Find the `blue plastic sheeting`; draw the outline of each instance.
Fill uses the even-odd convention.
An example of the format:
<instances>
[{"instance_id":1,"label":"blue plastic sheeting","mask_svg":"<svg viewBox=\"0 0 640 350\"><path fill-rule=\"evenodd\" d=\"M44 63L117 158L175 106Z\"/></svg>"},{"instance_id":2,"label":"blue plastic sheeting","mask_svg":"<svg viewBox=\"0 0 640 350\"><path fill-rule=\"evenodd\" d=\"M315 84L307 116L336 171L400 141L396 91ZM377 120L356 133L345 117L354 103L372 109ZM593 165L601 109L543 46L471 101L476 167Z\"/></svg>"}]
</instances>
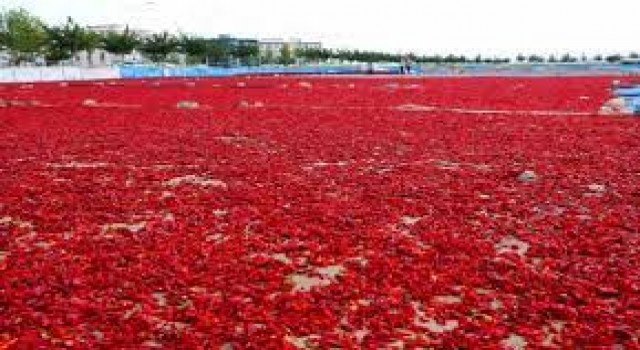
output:
<instances>
[{"instance_id":1,"label":"blue plastic sheeting","mask_svg":"<svg viewBox=\"0 0 640 350\"><path fill-rule=\"evenodd\" d=\"M420 74L440 76L455 76L459 75L466 76L549 76L613 74L636 74L640 73L640 65L626 65L599 63L574 63L568 64L558 63L556 64L542 63L491 64L465 63L463 64L447 64L439 65L429 64L422 67Z\"/></svg>"},{"instance_id":2,"label":"blue plastic sheeting","mask_svg":"<svg viewBox=\"0 0 640 350\"><path fill-rule=\"evenodd\" d=\"M120 76L124 78L170 77L219 77L243 75L276 74L364 74L368 72L368 67L364 65L322 66L297 66L293 67L273 66L243 67L235 67L231 68L202 66L182 67L167 67L134 65L119 66ZM400 69L398 65L375 66L375 73L398 74ZM419 75L420 71L414 69L415 73Z\"/></svg>"},{"instance_id":3,"label":"blue plastic sheeting","mask_svg":"<svg viewBox=\"0 0 640 350\"><path fill-rule=\"evenodd\" d=\"M631 100L633 101L629 101L629 105L631 109L632 110L633 110L635 114L640 114L640 98L638 97L635 98Z\"/></svg>"},{"instance_id":4,"label":"blue plastic sheeting","mask_svg":"<svg viewBox=\"0 0 640 350\"><path fill-rule=\"evenodd\" d=\"M628 87L620 88L615 89L615 94L616 96L625 97L636 97L640 96L640 86L636 86L632 87Z\"/></svg>"},{"instance_id":5,"label":"blue plastic sheeting","mask_svg":"<svg viewBox=\"0 0 640 350\"><path fill-rule=\"evenodd\" d=\"M624 100L627 107L636 114L640 114L640 85L636 86L622 87L614 90L614 95L618 97L622 97Z\"/></svg>"},{"instance_id":6,"label":"blue plastic sheeting","mask_svg":"<svg viewBox=\"0 0 640 350\"><path fill-rule=\"evenodd\" d=\"M640 96L634 96L632 97L624 97L625 103L626 106L635 114L640 114Z\"/></svg>"},{"instance_id":7,"label":"blue plastic sheeting","mask_svg":"<svg viewBox=\"0 0 640 350\"><path fill-rule=\"evenodd\" d=\"M501 65L469 63L465 64L452 64L440 65L428 64L424 65L418 64L412 66L411 75L447 76L537 76L619 74L640 74L640 65L597 64L593 63L555 64L505 64ZM353 65L327 65L287 67L279 66L237 67L230 68L202 66L179 67L171 68L158 66L136 65L119 66L120 77L127 78L162 77L219 77L239 75L274 74L367 74L371 67L366 64ZM374 73L381 74L400 74L400 64L374 64Z\"/></svg>"}]
</instances>

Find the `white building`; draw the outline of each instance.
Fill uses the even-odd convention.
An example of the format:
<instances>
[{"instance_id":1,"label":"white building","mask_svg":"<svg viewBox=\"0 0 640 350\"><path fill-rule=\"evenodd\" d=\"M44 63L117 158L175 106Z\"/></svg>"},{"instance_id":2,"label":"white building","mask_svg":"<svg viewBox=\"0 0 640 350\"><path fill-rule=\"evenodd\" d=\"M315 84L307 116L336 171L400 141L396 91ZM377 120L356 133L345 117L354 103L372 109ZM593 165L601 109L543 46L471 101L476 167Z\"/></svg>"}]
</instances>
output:
<instances>
[{"instance_id":1,"label":"white building","mask_svg":"<svg viewBox=\"0 0 640 350\"><path fill-rule=\"evenodd\" d=\"M105 35L111 33L123 33L128 27L127 25L117 24L103 24L101 25L91 25L87 26L87 29L102 35ZM129 28L129 32L136 35L141 38L145 38L150 36L154 33L148 30Z\"/></svg>"},{"instance_id":2,"label":"white building","mask_svg":"<svg viewBox=\"0 0 640 350\"><path fill-rule=\"evenodd\" d=\"M292 39L288 40L280 39L263 39L258 41L260 56L263 57L279 58L284 47L288 47L292 55L295 55L296 50L301 49L322 49L322 45L320 42L310 41L312 42L303 41L300 39Z\"/></svg>"},{"instance_id":3,"label":"white building","mask_svg":"<svg viewBox=\"0 0 640 350\"><path fill-rule=\"evenodd\" d=\"M9 66L11 57L7 51L1 51L0 49L0 67L2 67Z\"/></svg>"},{"instance_id":4,"label":"white building","mask_svg":"<svg viewBox=\"0 0 640 350\"><path fill-rule=\"evenodd\" d=\"M89 52L83 51L77 53L70 63L81 66L107 66L120 63L141 63L145 61L142 55L139 51L135 50L131 53L123 56L110 53L103 49L96 49L90 54ZM97 25L87 26L87 29L95 32L101 35L106 35L110 33L122 33L128 28L126 25L116 24L105 24L101 25ZM140 38L144 38L150 36L153 32L146 30L129 28L129 32L134 34Z\"/></svg>"}]
</instances>

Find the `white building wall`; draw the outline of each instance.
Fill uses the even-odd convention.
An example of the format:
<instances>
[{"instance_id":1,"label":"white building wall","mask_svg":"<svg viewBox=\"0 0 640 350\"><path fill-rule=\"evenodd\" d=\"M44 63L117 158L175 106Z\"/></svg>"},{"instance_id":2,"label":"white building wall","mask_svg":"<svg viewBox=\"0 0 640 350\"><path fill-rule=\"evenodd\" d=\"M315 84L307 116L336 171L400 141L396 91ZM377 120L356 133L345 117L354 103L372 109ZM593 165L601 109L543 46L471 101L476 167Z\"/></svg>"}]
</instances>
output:
<instances>
[{"instance_id":1,"label":"white building wall","mask_svg":"<svg viewBox=\"0 0 640 350\"><path fill-rule=\"evenodd\" d=\"M90 54L85 51L79 52L74 59L72 63L79 66L86 67L98 67L109 66L120 63L140 63L144 62L144 58L140 52L134 51L130 54L124 55L124 57L110 53L102 49L96 49Z\"/></svg>"}]
</instances>

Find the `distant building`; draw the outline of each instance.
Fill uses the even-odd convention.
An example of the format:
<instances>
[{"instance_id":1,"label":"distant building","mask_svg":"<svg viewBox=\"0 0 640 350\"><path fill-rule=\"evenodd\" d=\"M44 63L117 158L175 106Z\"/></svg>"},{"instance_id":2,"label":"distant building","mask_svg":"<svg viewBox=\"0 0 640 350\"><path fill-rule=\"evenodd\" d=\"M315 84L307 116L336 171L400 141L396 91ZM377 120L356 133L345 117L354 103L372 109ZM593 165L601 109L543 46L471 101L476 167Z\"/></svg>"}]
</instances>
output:
<instances>
[{"instance_id":1,"label":"distant building","mask_svg":"<svg viewBox=\"0 0 640 350\"><path fill-rule=\"evenodd\" d=\"M221 42L233 47L258 45L258 40L255 39L237 38L229 34L222 34L217 37L218 38L212 39Z\"/></svg>"},{"instance_id":2,"label":"distant building","mask_svg":"<svg viewBox=\"0 0 640 350\"><path fill-rule=\"evenodd\" d=\"M208 39L211 44L215 44L204 61L209 65L230 67L244 65L258 65L262 63L269 63L276 62L281 56L283 48L288 47L292 58L295 58L296 51L300 49L322 49L322 43L314 41L304 41L300 39L267 39L261 40L246 38L239 38L224 34L214 38ZM59 62L63 65L68 65L90 67L99 67L120 64L138 64L148 62L139 50L133 50L130 54L122 55L113 54L101 48L97 48L91 52L80 51L67 61ZM122 24L87 25L87 29L104 36L110 33L122 33L127 29L141 39L147 38L154 34L152 31L132 28ZM176 52L171 55L171 62L178 64L186 64L186 55ZM5 51L0 51L0 66L8 66L10 62L10 55ZM37 61L33 62L34 65L42 65L46 64L43 57L39 57Z\"/></svg>"},{"instance_id":3,"label":"distant building","mask_svg":"<svg viewBox=\"0 0 640 350\"><path fill-rule=\"evenodd\" d=\"M280 39L263 39L258 42L260 56L264 58L268 57L276 59L280 57L284 47L288 47L292 55L295 55L295 52L300 49L322 49L322 45L320 42L312 41L303 41L300 39L292 39L288 40Z\"/></svg>"},{"instance_id":4,"label":"distant building","mask_svg":"<svg viewBox=\"0 0 640 350\"><path fill-rule=\"evenodd\" d=\"M216 44L219 51L214 55L210 55L207 59L208 65L223 66L251 65L258 64L259 43L257 39L237 38L227 34L217 36L217 38L209 39L211 43Z\"/></svg>"},{"instance_id":5,"label":"distant building","mask_svg":"<svg viewBox=\"0 0 640 350\"><path fill-rule=\"evenodd\" d=\"M123 33L128 27L127 25L119 24L104 24L100 25L93 25L87 26L87 29L95 32L102 35L105 35L109 33ZM134 34L141 38L149 37L155 32L147 30L133 28L129 28L129 32Z\"/></svg>"},{"instance_id":6,"label":"distant building","mask_svg":"<svg viewBox=\"0 0 640 350\"><path fill-rule=\"evenodd\" d=\"M10 54L6 51L0 51L0 67L10 66L9 65L11 61L11 57Z\"/></svg>"},{"instance_id":7,"label":"distant building","mask_svg":"<svg viewBox=\"0 0 640 350\"><path fill-rule=\"evenodd\" d=\"M123 63L131 64L142 63L146 60L139 51L135 50L129 54L123 56L110 53L103 49L99 48L90 53L86 51L81 51L76 54L73 59L72 64L80 66L108 66Z\"/></svg>"}]
</instances>

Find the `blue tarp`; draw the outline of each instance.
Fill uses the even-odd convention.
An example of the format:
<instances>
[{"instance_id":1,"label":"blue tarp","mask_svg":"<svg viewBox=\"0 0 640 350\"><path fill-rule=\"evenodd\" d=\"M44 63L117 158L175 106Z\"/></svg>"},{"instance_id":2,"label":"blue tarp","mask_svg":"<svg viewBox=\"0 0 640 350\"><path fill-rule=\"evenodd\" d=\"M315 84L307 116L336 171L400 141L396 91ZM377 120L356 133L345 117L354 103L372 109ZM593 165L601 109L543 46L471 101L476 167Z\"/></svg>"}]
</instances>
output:
<instances>
[{"instance_id":1,"label":"blue tarp","mask_svg":"<svg viewBox=\"0 0 640 350\"><path fill-rule=\"evenodd\" d=\"M633 86L629 87L618 88L614 91L617 96L624 97L640 97L640 86Z\"/></svg>"},{"instance_id":2,"label":"blue tarp","mask_svg":"<svg viewBox=\"0 0 640 350\"><path fill-rule=\"evenodd\" d=\"M139 65L126 65L118 67L122 78L164 77L220 77L242 75L271 74L362 74L367 72L367 65L303 66L288 67L278 66L236 67L231 68L202 66L182 67L166 67ZM381 73L397 74L399 71L399 66L395 65L377 66L375 71Z\"/></svg>"},{"instance_id":3,"label":"blue tarp","mask_svg":"<svg viewBox=\"0 0 640 350\"><path fill-rule=\"evenodd\" d=\"M630 86L618 88L614 89L614 93L617 97L621 97L624 99L626 106L636 114L640 114L640 85L635 86Z\"/></svg>"},{"instance_id":4,"label":"blue tarp","mask_svg":"<svg viewBox=\"0 0 640 350\"><path fill-rule=\"evenodd\" d=\"M462 75L469 76L518 76L573 75L616 74L640 74L640 65L596 64L592 63L562 64L507 64L501 65L468 63L466 64L423 65L417 64L412 66L412 74L419 75L442 76ZM127 65L118 67L122 78L165 77L219 77L239 75L258 74L366 74L370 67L366 64L352 64L350 65L316 65L283 67L283 66L235 67L230 68L202 66L176 67L166 67L147 65ZM387 63L374 65L374 73L393 74L400 74L400 64Z\"/></svg>"},{"instance_id":5,"label":"blue tarp","mask_svg":"<svg viewBox=\"0 0 640 350\"><path fill-rule=\"evenodd\" d=\"M440 76L462 75L465 76L548 76L581 75L612 74L636 74L640 73L640 65L626 65L602 63L559 63L555 64L543 63L490 64L474 63L464 63L462 64L450 64L426 65L422 67L421 74Z\"/></svg>"}]
</instances>

